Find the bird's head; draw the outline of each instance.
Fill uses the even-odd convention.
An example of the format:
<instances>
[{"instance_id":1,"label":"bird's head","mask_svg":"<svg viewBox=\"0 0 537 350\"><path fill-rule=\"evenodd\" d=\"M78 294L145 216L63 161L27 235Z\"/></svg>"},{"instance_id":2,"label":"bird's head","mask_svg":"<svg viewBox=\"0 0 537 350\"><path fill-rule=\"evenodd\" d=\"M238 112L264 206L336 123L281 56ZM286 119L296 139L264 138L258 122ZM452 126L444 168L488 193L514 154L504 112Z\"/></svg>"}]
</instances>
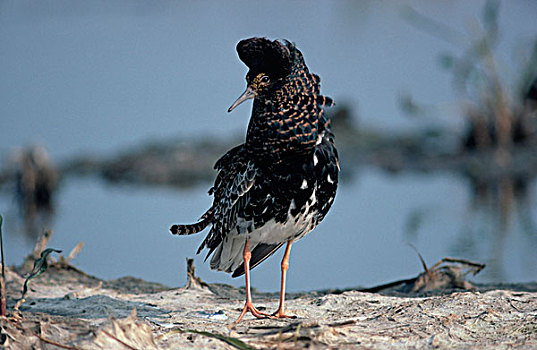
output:
<instances>
[{"instance_id":1,"label":"bird's head","mask_svg":"<svg viewBox=\"0 0 537 350\"><path fill-rule=\"evenodd\" d=\"M291 61L290 52L287 45L277 40L273 41L263 38L251 38L240 41L237 46L237 51L241 60L249 67L249 71L246 76L247 87L243 94L235 101L228 111L230 112L244 101L258 97L266 97L282 86L285 79L290 72L291 68Z\"/></svg>"}]
</instances>

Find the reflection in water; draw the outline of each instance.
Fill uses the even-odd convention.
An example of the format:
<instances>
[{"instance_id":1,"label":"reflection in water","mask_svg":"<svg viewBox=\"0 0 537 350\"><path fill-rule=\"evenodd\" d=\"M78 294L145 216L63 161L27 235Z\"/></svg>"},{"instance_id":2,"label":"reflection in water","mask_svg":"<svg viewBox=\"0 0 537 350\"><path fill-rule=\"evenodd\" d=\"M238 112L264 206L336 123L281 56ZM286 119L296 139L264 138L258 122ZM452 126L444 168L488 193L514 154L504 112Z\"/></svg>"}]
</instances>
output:
<instances>
[{"instance_id":1,"label":"reflection in water","mask_svg":"<svg viewBox=\"0 0 537 350\"><path fill-rule=\"evenodd\" d=\"M45 149L36 145L26 150L22 150L16 158L16 171L15 175L16 185L16 198L19 206L20 214L24 223L24 230L26 234L34 239L38 238L38 230L49 226L54 212L54 197L58 183L58 173L49 161L48 155Z\"/></svg>"},{"instance_id":2,"label":"reflection in water","mask_svg":"<svg viewBox=\"0 0 537 350\"><path fill-rule=\"evenodd\" d=\"M434 54L449 49L442 40L422 34L401 18L401 6L417 2L315 2L305 8L301 2L286 2L289 11L277 11L273 3L244 3L237 8L218 2L174 3L163 7L135 8L120 0L104 15L101 7L80 2L38 4L32 1L25 12L11 6L0 14L4 24L1 37L8 47L2 67L3 96L2 115L11 131L0 139L0 152L35 138L48 146L65 181L60 197L55 193L57 177L51 167L27 150L19 165L17 200L28 231L34 237L51 220L55 199L58 203L54 225L56 244L69 248L82 239L88 243L76 262L86 271L107 277L131 274L170 283L170 271L161 268L184 263L184 257L198 245L174 247L167 231L168 217L189 217L206 206L205 185L192 191L186 187L215 179L212 167L218 156L235 142L231 135L243 136L246 117L220 119L244 81L237 81L236 55L216 56L247 35L245 28L260 35L286 37L312 49L318 59L310 63L326 77L322 84L342 109L334 110L337 148L341 149L343 189L335 203L339 210L304 243L315 242L315 253L336 230L341 237L331 256L342 266L351 266L373 249L398 241L381 253L381 262L406 258L397 254L399 234L403 225L398 219L411 211L407 222L408 242L420 239L422 255L452 255L487 263L486 281L533 280L536 270L531 268L517 274L519 259L535 264L536 228L533 218L535 189L531 174L520 177L519 159L514 159L516 171L485 179L465 174L467 167L488 173L487 161L470 159L470 145L493 145L498 137L495 127L479 127L495 102L511 100L504 90L502 99L473 88L474 96L486 98L465 114L478 118L468 138L468 148L458 154L451 102L455 97L449 86L449 78L434 63ZM506 52L521 32L534 35L535 6L529 2L502 2L501 38L508 46L494 46L495 42L469 39L473 44L489 44L490 49L499 49L509 68L524 66L508 58L525 56ZM482 2L423 2L416 10L462 32L469 18L478 18ZM415 100L450 111L438 119L450 126L438 132L434 118L404 119L394 100L403 88L416 93ZM536 81L527 90L524 111L506 110L522 119L513 123L516 143L533 138L535 111L528 111L537 99ZM469 54L481 51L458 47L459 58L447 55L445 62L458 72L473 73L463 68L484 66ZM10 258L26 256L29 249L11 235ZM381 274L394 268L383 266L373 270L370 281L362 271L358 283L383 280ZM78 156L83 149L94 155L73 164L61 163L61 156ZM118 261L127 261L138 247L137 256L130 264L105 264L107 255ZM141 142L152 137L160 142L140 153ZM493 92L502 69L490 79L470 79L465 81L489 81ZM537 163L528 144L522 163ZM7 198L0 198L3 213L13 206ZM471 188L462 194L461 178L468 179ZM300 27L295 24L297 10L304 14ZM113 152L135 144L121 157ZM421 108L422 116L430 117L431 108ZM320 9L326 25L318 26ZM174 181L179 190L164 186ZM261 9L272 16L257 16ZM387 170L390 176L370 168ZM109 180L123 180L119 186Z\"/></svg>"},{"instance_id":3,"label":"reflection in water","mask_svg":"<svg viewBox=\"0 0 537 350\"><path fill-rule=\"evenodd\" d=\"M483 238L487 241L486 247L491 247L489 252L490 262L487 267L487 274L495 280L507 280L509 275L503 262L509 241L514 239L515 226L518 221L521 225L519 229L529 240L535 240L537 236L537 228L534 223L531 212L532 195L530 188L535 179L524 176L512 176L488 181L484 180L470 179L469 182L472 195L468 214L463 229L463 233L457 242L458 248L471 254L480 250L479 245L483 245Z\"/></svg>"},{"instance_id":4,"label":"reflection in water","mask_svg":"<svg viewBox=\"0 0 537 350\"><path fill-rule=\"evenodd\" d=\"M500 24L500 2L491 0L484 3L479 20L474 23L476 30L468 36L461 35L455 28L435 19L420 14L415 10L410 10L409 23L447 42L465 43L457 54L443 54L440 61L443 67L451 72L455 91L460 97L466 128L457 145L459 153L455 152L450 158L455 166L452 170L469 180L471 195L462 233L453 251L474 255L485 247L492 247L486 255L491 261L486 272L496 280L506 280L508 273L502 269L505 253L515 232L518 217L525 235L534 240L536 232L531 213L531 193L529 188L537 173L537 160L534 155L537 144L537 66L537 37L533 36L531 44L516 52L518 61L510 77L501 72L502 63L497 53L504 29ZM404 109L411 114L417 114L420 110L409 98ZM410 217L408 232L412 232L412 223L416 221L416 217Z\"/></svg>"}]
</instances>

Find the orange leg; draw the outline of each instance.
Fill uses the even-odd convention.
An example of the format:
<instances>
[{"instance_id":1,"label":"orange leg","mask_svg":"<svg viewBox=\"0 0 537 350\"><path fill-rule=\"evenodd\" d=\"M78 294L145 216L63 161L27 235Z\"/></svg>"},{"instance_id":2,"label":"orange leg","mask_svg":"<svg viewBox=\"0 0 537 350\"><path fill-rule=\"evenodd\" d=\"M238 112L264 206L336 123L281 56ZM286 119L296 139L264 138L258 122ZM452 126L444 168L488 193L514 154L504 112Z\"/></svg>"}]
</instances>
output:
<instances>
[{"instance_id":1,"label":"orange leg","mask_svg":"<svg viewBox=\"0 0 537 350\"><path fill-rule=\"evenodd\" d=\"M258 318L265 318L271 315L259 311L253 306L251 294L250 289L250 267L251 253L249 249L249 240L247 239L245 244L244 253L243 257L244 257L245 276L246 284L246 302L244 307L240 315L234 323L239 323L245 315L247 311L251 311L252 315Z\"/></svg>"},{"instance_id":2,"label":"orange leg","mask_svg":"<svg viewBox=\"0 0 537 350\"><path fill-rule=\"evenodd\" d=\"M286 276L287 271L289 267L289 259L292 242L293 241L289 240L286 247L281 264L281 287L280 302L278 310L271 315L277 318L296 318L296 316L290 316L285 314L285 310L284 306L285 300Z\"/></svg>"}]
</instances>

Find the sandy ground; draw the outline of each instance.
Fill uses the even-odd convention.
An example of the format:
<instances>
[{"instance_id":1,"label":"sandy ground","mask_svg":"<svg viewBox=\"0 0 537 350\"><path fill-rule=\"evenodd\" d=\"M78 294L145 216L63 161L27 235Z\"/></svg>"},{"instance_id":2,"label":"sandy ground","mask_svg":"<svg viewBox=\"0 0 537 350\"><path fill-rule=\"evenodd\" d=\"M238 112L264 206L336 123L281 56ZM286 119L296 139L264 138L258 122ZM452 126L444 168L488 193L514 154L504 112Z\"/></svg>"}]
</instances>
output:
<instances>
[{"instance_id":1,"label":"sandy ground","mask_svg":"<svg viewBox=\"0 0 537 350\"><path fill-rule=\"evenodd\" d=\"M378 349L436 348L493 349L515 348L537 349L537 284L480 287L477 291L443 291L408 295L398 292L368 293L355 290L314 292L290 296L287 306L288 313L296 315L296 319L255 319L248 314L239 325L233 325L243 305L244 290L225 285L202 286L194 282L187 288L174 289L129 277L111 281L101 281L66 264L51 266L48 271L32 281L25 301L16 313L13 308L22 288L24 278L12 269L7 269L8 317L2 319L1 341L6 349L242 349L260 348L291 349L297 348ZM262 310L273 312L278 306L277 294L254 294L254 303Z\"/></svg>"}]
</instances>

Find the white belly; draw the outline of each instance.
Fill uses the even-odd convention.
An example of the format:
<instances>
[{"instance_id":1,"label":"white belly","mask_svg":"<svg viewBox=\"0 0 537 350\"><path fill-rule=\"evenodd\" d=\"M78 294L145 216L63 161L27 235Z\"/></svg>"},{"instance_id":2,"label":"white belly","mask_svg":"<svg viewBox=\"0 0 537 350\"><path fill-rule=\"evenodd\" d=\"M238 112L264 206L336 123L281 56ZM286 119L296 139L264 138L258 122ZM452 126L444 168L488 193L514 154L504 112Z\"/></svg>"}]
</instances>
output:
<instances>
[{"instance_id":1,"label":"white belly","mask_svg":"<svg viewBox=\"0 0 537 350\"><path fill-rule=\"evenodd\" d=\"M295 203L292 199L287 215L287 218L284 222L278 223L273 218L260 227L255 229L251 232L245 232L246 235L252 243L258 243L275 244L287 242L291 239L295 241L303 237L308 233L312 231L314 227L311 224L314 219L314 211L310 209L316 202L316 192L315 188L310 198L306 203L306 207L304 213L300 213L295 217L291 216L291 212L295 207ZM250 225L250 222L239 223L239 225Z\"/></svg>"},{"instance_id":2,"label":"white belly","mask_svg":"<svg viewBox=\"0 0 537 350\"><path fill-rule=\"evenodd\" d=\"M243 253L245 244L247 237L250 241L250 252L259 244L276 244L285 243L290 240L296 241L303 237L314 229L313 223L315 214L311 207L316 203L316 193L315 189L307 202L304 213L300 213L295 217L291 216L291 211L296 208L293 200L287 214L287 219L281 223L277 223L275 219L271 219L262 226L254 229L250 233L245 229L252 226L252 222L239 218L237 224L239 227L239 234L234 230L226 237L218 248L211 260L211 268L226 271L234 271L243 261Z\"/></svg>"}]
</instances>

